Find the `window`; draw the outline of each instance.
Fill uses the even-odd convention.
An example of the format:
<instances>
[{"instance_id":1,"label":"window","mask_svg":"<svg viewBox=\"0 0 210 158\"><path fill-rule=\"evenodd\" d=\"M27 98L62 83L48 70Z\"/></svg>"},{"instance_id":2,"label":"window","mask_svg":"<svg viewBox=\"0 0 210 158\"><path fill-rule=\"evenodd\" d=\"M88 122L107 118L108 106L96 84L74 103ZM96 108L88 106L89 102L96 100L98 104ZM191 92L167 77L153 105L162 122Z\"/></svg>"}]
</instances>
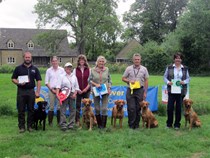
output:
<instances>
[{"instance_id":1,"label":"window","mask_svg":"<svg viewBox=\"0 0 210 158\"><path fill-rule=\"evenodd\" d=\"M62 58L59 58L59 62L61 63L62 62Z\"/></svg>"},{"instance_id":2,"label":"window","mask_svg":"<svg viewBox=\"0 0 210 158\"><path fill-rule=\"evenodd\" d=\"M7 43L7 47L10 48L14 48L14 42L11 40L10 39Z\"/></svg>"},{"instance_id":3,"label":"window","mask_svg":"<svg viewBox=\"0 0 210 158\"><path fill-rule=\"evenodd\" d=\"M6 61L10 64L14 64L15 62L15 58L13 57L8 57L8 61Z\"/></svg>"},{"instance_id":4,"label":"window","mask_svg":"<svg viewBox=\"0 0 210 158\"><path fill-rule=\"evenodd\" d=\"M33 50L34 48L34 43L30 40L27 44L29 50Z\"/></svg>"}]
</instances>

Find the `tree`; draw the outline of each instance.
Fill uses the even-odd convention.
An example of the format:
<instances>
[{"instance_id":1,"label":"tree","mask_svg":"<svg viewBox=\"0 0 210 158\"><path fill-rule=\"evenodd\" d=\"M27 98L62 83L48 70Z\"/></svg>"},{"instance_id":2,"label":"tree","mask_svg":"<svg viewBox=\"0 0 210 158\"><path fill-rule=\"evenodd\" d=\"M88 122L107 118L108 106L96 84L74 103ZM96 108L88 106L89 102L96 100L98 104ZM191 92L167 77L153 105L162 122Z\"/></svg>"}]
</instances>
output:
<instances>
[{"instance_id":1,"label":"tree","mask_svg":"<svg viewBox=\"0 0 210 158\"><path fill-rule=\"evenodd\" d=\"M180 43L186 60L186 66L187 64L192 72L198 73L202 71L209 71L210 69L210 53L209 55L210 49L210 5L209 0L194 0L189 3L188 7L188 11L180 18L178 28L177 26L176 34L178 34Z\"/></svg>"},{"instance_id":2,"label":"tree","mask_svg":"<svg viewBox=\"0 0 210 158\"><path fill-rule=\"evenodd\" d=\"M175 29L177 24L177 19L181 14L183 12L188 0L137 0L133 3L129 12L125 13L123 20L126 23L130 33L130 34L127 35L131 35L138 39L143 43L147 42L149 40L153 40L159 43L161 43L165 36L167 34Z\"/></svg>"},{"instance_id":3,"label":"tree","mask_svg":"<svg viewBox=\"0 0 210 158\"><path fill-rule=\"evenodd\" d=\"M34 37L34 41L39 45L42 46L49 55L56 55L57 51L58 53L60 48L59 46L63 40L67 38L67 32L64 30L49 30L49 31L38 34Z\"/></svg>"},{"instance_id":4,"label":"tree","mask_svg":"<svg viewBox=\"0 0 210 158\"><path fill-rule=\"evenodd\" d=\"M69 26L69 30L72 30L69 33L69 37L74 38L76 42L76 45L80 54L84 54L87 47L87 44L91 44L95 47L103 45L103 42L107 42L109 43L114 42L117 38L117 34L120 32L121 26L119 21L114 10L117 6L116 0L38 0L38 2L35 6L35 11L38 15L37 24L38 22L39 27L45 26L46 24L50 24L54 27ZM92 50L94 49L89 46Z\"/></svg>"}]
</instances>

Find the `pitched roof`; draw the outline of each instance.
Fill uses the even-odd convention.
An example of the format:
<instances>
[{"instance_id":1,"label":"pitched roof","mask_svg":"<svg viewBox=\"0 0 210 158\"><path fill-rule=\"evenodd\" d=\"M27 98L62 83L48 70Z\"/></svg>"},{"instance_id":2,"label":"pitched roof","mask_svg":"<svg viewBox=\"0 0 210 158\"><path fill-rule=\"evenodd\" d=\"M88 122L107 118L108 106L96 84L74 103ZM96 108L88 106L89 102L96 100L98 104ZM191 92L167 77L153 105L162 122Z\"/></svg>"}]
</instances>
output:
<instances>
[{"instance_id":1,"label":"pitched roof","mask_svg":"<svg viewBox=\"0 0 210 158\"><path fill-rule=\"evenodd\" d=\"M117 54L116 59L128 59L127 54L128 56L129 51L130 52L137 47L141 46L141 44L135 39L131 39L133 40L129 41L127 45Z\"/></svg>"},{"instance_id":2,"label":"pitched roof","mask_svg":"<svg viewBox=\"0 0 210 158\"><path fill-rule=\"evenodd\" d=\"M0 49L8 49L7 46L7 42L10 40L14 41L15 47L14 49L21 49L25 52L26 51L30 51L33 55L34 56L50 56L46 53L45 49L40 46L35 44L33 50L29 50L27 44L30 40L34 42L33 40L37 35L41 33L45 33L51 31L56 31L52 29L32 29L14 28L0 28ZM59 44L58 49L58 53L55 55L62 56L77 56L78 54L76 49L74 50L70 49L69 46L67 38L67 31L65 30L55 30L58 31L65 32L66 36Z\"/></svg>"}]
</instances>

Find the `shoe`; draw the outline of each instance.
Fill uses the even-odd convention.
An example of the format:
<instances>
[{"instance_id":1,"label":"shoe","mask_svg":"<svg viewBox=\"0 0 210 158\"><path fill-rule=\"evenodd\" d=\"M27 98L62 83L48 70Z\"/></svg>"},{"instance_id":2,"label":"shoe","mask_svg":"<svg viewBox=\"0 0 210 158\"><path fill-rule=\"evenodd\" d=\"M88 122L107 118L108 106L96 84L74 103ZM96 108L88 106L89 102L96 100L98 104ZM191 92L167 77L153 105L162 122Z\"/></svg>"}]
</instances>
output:
<instances>
[{"instance_id":1,"label":"shoe","mask_svg":"<svg viewBox=\"0 0 210 158\"><path fill-rule=\"evenodd\" d=\"M179 130L181 128L177 127L174 127L175 130Z\"/></svg>"},{"instance_id":2,"label":"shoe","mask_svg":"<svg viewBox=\"0 0 210 158\"><path fill-rule=\"evenodd\" d=\"M23 129L22 127L20 130L19 128L19 133L24 133L25 131L24 127Z\"/></svg>"},{"instance_id":3,"label":"shoe","mask_svg":"<svg viewBox=\"0 0 210 158\"><path fill-rule=\"evenodd\" d=\"M68 126L69 131L70 130L74 130L75 128L72 126Z\"/></svg>"},{"instance_id":4,"label":"shoe","mask_svg":"<svg viewBox=\"0 0 210 158\"><path fill-rule=\"evenodd\" d=\"M169 126L164 127L167 129L171 129L173 127Z\"/></svg>"},{"instance_id":5,"label":"shoe","mask_svg":"<svg viewBox=\"0 0 210 158\"><path fill-rule=\"evenodd\" d=\"M62 126L61 129L62 131L66 131L68 128L66 126Z\"/></svg>"},{"instance_id":6,"label":"shoe","mask_svg":"<svg viewBox=\"0 0 210 158\"><path fill-rule=\"evenodd\" d=\"M29 132L33 132L33 130L30 126L28 129Z\"/></svg>"}]
</instances>

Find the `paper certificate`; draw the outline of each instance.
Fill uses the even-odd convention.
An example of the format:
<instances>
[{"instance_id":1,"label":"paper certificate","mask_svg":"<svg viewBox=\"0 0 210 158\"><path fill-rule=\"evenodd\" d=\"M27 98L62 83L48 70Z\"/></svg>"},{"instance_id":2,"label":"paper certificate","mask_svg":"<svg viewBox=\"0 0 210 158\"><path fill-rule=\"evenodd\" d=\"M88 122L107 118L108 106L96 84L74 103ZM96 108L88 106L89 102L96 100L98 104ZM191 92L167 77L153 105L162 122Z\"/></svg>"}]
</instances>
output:
<instances>
[{"instance_id":1,"label":"paper certificate","mask_svg":"<svg viewBox=\"0 0 210 158\"><path fill-rule=\"evenodd\" d=\"M97 88L98 87L93 87L93 92L95 96L100 96L108 93L107 87L106 84L101 84L101 86Z\"/></svg>"},{"instance_id":2,"label":"paper certificate","mask_svg":"<svg viewBox=\"0 0 210 158\"><path fill-rule=\"evenodd\" d=\"M18 83L28 83L29 81L29 79L28 75L24 75L22 76L18 76Z\"/></svg>"},{"instance_id":3,"label":"paper certificate","mask_svg":"<svg viewBox=\"0 0 210 158\"><path fill-rule=\"evenodd\" d=\"M171 87L171 93L174 94L181 94L181 87L180 80L172 80L172 84L173 83Z\"/></svg>"}]
</instances>

